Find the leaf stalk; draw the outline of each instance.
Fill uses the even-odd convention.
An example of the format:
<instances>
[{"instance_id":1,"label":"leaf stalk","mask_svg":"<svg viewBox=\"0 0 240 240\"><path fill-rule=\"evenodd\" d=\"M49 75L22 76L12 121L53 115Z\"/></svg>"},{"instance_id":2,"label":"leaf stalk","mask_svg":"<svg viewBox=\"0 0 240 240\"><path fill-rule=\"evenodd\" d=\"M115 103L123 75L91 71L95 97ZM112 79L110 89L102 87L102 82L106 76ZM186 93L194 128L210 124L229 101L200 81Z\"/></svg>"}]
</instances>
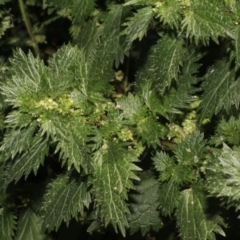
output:
<instances>
[{"instance_id":1,"label":"leaf stalk","mask_svg":"<svg viewBox=\"0 0 240 240\"><path fill-rule=\"evenodd\" d=\"M24 23L30 38L33 44L33 47L34 53L36 56L39 55L39 48L34 35L32 30L32 26L30 20L26 11L25 5L23 0L18 0L19 4L19 6Z\"/></svg>"}]
</instances>

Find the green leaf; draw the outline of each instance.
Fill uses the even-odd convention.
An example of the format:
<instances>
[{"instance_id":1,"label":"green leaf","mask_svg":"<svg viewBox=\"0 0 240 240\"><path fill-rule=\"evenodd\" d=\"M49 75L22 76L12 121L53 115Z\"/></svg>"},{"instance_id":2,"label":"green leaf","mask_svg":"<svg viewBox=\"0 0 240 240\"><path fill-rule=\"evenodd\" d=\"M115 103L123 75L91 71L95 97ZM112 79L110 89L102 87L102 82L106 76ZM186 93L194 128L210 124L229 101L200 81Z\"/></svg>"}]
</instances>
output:
<instances>
[{"instance_id":1,"label":"green leaf","mask_svg":"<svg viewBox=\"0 0 240 240\"><path fill-rule=\"evenodd\" d=\"M143 69L139 71L137 81L143 82L145 80L153 80L155 85L159 92L164 93L165 89L171 85L172 80L178 80L178 75L180 71L180 67L183 62L183 39L180 37L172 37L168 35L164 35L157 43L157 44L152 47L149 54L147 62Z\"/></svg>"},{"instance_id":2,"label":"green leaf","mask_svg":"<svg viewBox=\"0 0 240 240\"><path fill-rule=\"evenodd\" d=\"M159 203L158 199L159 195L159 186L158 182L154 177L154 176L151 172L147 172L141 175L141 180L140 184L137 184L135 190L137 192L130 194L130 198L131 202L129 207L131 213L128 217L128 220L130 229L130 233L132 234L140 230L141 230L142 235L146 235L152 228L154 231L158 231L160 229L161 225L160 213L158 209Z\"/></svg>"},{"instance_id":3,"label":"green leaf","mask_svg":"<svg viewBox=\"0 0 240 240\"><path fill-rule=\"evenodd\" d=\"M240 27L238 24L235 29L234 35L235 33L235 39L234 43L235 45L235 49L234 53L236 58L235 59L236 68L238 69L240 66Z\"/></svg>"},{"instance_id":4,"label":"green leaf","mask_svg":"<svg viewBox=\"0 0 240 240\"><path fill-rule=\"evenodd\" d=\"M145 104L151 112L152 112L154 116L156 113L168 118L167 113L166 115L167 110L163 105L163 104L159 95L156 90L153 86L153 82L151 81L145 81L144 83L140 85L141 89L141 96L143 99Z\"/></svg>"},{"instance_id":5,"label":"green leaf","mask_svg":"<svg viewBox=\"0 0 240 240\"><path fill-rule=\"evenodd\" d=\"M217 43L220 36L226 37L227 35L233 37L233 33L231 32L232 28L232 22L230 14L223 14L224 9L218 0L209 1L207 0L197 1L199 0L192 0L186 8L184 12L184 18L182 22L182 29L186 31L188 38L194 38L195 42L203 41L203 43L208 44L210 38Z\"/></svg>"},{"instance_id":6,"label":"green leaf","mask_svg":"<svg viewBox=\"0 0 240 240\"><path fill-rule=\"evenodd\" d=\"M114 59L115 60L115 64L118 68L119 63L123 61L124 56L124 52L122 46L122 38L119 34L121 29L121 23L127 9L123 9L122 5L118 4L119 5L111 5L108 13L102 25L96 29L99 33L97 44L93 43L92 52L89 58L89 78L91 81L92 91L100 91L105 93L108 92L112 93L112 87L109 83L114 79L114 75L112 67ZM88 41L92 42L91 40Z\"/></svg>"},{"instance_id":7,"label":"green leaf","mask_svg":"<svg viewBox=\"0 0 240 240\"><path fill-rule=\"evenodd\" d=\"M174 210L178 205L180 196L180 192L178 186L174 181L174 179L170 179L167 183L165 183L160 187L159 194L159 199L158 199L161 212L163 216L167 216L172 214Z\"/></svg>"},{"instance_id":8,"label":"green leaf","mask_svg":"<svg viewBox=\"0 0 240 240\"><path fill-rule=\"evenodd\" d=\"M220 123L217 125L215 134L211 139L211 143L216 145L215 146L223 145L221 144L226 143L233 145L237 145L236 146L240 144L240 120L239 118L235 119L235 117L231 116L229 120L227 121L224 119L222 119Z\"/></svg>"},{"instance_id":9,"label":"green leaf","mask_svg":"<svg viewBox=\"0 0 240 240\"><path fill-rule=\"evenodd\" d=\"M239 211L240 207L238 203L240 199L240 194L238 190L240 186L240 164L239 162L240 152L239 148L231 149L225 143L222 150L218 153L214 153L214 154L208 164L207 169L208 188L211 194L220 198L224 198L223 200L231 206L234 206Z\"/></svg>"},{"instance_id":10,"label":"green leaf","mask_svg":"<svg viewBox=\"0 0 240 240\"><path fill-rule=\"evenodd\" d=\"M53 6L63 10L63 9L68 10L69 10L71 14L73 17L73 23L80 23L84 21L86 17L88 17L94 10L95 4L95 0L72 0L65 2L67 1L61 0L44 0L45 3Z\"/></svg>"},{"instance_id":11,"label":"green leaf","mask_svg":"<svg viewBox=\"0 0 240 240\"><path fill-rule=\"evenodd\" d=\"M47 193L45 196L45 203L43 207L44 208L43 215L43 228L51 231L55 229L57 231L63 221L68 225L72 218L78 219L79 213L83 216L84 211L84 207L88 208L91 201L90 194L87 189L87 182L80 178L76 176L76 174L65 174L60 176L51 183L49 184L49 188Z\"/></svg>"},{"instance_id":12,"label":"green leaf","mask_svg":"<svg viewBox=\"0 0 240 240\"><path fill-rule=\"evenodd\" d=\"M160 174L159 179L161 181L168 181L172 179L176 185L183 185L184 183L188 183L196 181L200 176L198 172L196 172L196 168L203 164L206 143L203 139L203 135L198 132L193 133L193 134L186 136L184 140L177 145L174 150L174 155L175 156L171 157L164 152L157 152L153 159L155 167Z\"/></svg>"},{"instance_id":13,"label":"green leaf","mask_svg":"<svg viewBox=\"0 0 240 240\"><path fill-rule=\"evenodd\" d=\"M235 72L230 67L230 63L224 60L220 60L213 66L209 70L206 76L206 79L202 85L204 92L202 96L202 101L199 108L203 108L202 109L200 117L200 122L205 118L211 118L213 114L217 114L220 110L224 109L229 111L233 104L237 108L239 107L240 99L239 90L240 92L240 78L236 79Z\"/></svg>"},{"instance_id":14,"label":"green leaf","mask_svg":"<svg viewBox=\"0 0 240 240\"><path fill-rule=\"evenodd\" d=\"M95 163L94 161L95 174L93 182L93 187L96 204L98 210L101 218L104 222L105 226L111 223L117 232L117 226L125 237L125 229L128 225L126 214L129 213L125 200L127 199L127 190L134 188L133 184L131 180L135 179L138 180L138 178L134 172L141 169L132 163L138 161L138 160L133 151L130 149L126 151L121 144L114 143L105 143L94 155Z\"/></svg>"},{"instance_id":15,"label":"green leaf","mask_svg":"<svg viewBox=\"0 0 240 240\"><path fill-rule=\"evenodd\" d=\"M56 144L55 153L59 152L60 156L62 165L66 165L69 171L73 166L79 173L81 168L88 172L91 160L89 153L89 150L85 142L88 141L88 136L93 132L91 126L85 124L85 120L80 116L78 111L77 115L73 115L63 116L55 114L52 114L50 119L43 122L41 126L42 130L42 135L50 135L55 144Z\"/></svg>"},{"instance_id":16,"label":"green leaf","mask_svg":"<svg viewBox=\"0 0 240 240\"><path fill-rule=\"evenodd\" d=\"M149 116L151 117L146 117L142 119L138 122L136 132L139 137L150 147L151 146L155 148L159 145L160 145L160 138L164 138L162 137L166 136L166 127L157 121L153 117Z\"/></svg>"},{"instance_id":17,"label":"green leaf","mask_svg":"<svg viewBox=\"0 0 240 240\"><path fill-rule=\"evenodd\" d=\"M16 129L19 127L22 128L26 127L30 125L35 125L32 122L32 116L25 112L26 113L23 113L17 110L13 110L7 115L5 119L5 123L6 123L8 127Z\"/></svg>"},{"instance_id":18,"label":"green leaf","mask_svg":"<svg viewBox=\"0 0 240 240\"><path fill-rule=\"evenodd\" d=\"M73 2L72 0L71 12L74 17L73 22L73 24L77 24L81 23L94 11L95 7L95 0L74 0ZM61 6L59 3L59 1L54 1L58 4L59 4L61 8Z\"/></svg>"},{"instance_id":19,"label":"green leaf","mask_svg":"<svg viewBox=\"0 0 240 240\"><path fill-rule=\"evenodd\" d=\"M154 163L154 166L160 174L159 175L159 180L163 182L168 181L172 178L175 182L176 184L180 184L186 181L191 181L193 177L191 173L191 169L189 167L183 166L178 164L175 159L171 157L167 154L165 152L161 151L162 152L157 152L155 156L152 158ZM183 175L185 170L188 174Z\"/></svg>"},{"instance_id":20,"label":"green leaf","mask_svg":"<svg viewBox=\"0 0 240 240\"><path fill-rule=\"evenodd\" d=\"M44 234L42 230L42 219L34 212L29 208L28 208L21 213L19 221L17 230L16 235L14 239L17 240L27 240L25 239L32 240L44 240Z\"/></svg>"},{"instance_id":21,"label":"green leaf","mask_svg":"<svg viewBox=\"0 0 240 240\"><path fill-rule=\"evenodd\" d=\"M5 135L4 140L0 149L2 152L6 153L8 158L10 157L13 159L18 154L20 154L25 151L29 149L32 143L34 137L34 133L36 129L37 125L33 122L27 127L20 129L15 129Z\"/></svg>"},{"instance_id":22,"label":"green leaf","mask_svg":"<svg viewBox=\"0 0 240 240\"><path fill-rule=\"evenodd\" d=\"M160 19L163 23L168 25L172 28L177 28L178 30L181 20L182 20L182 16L181 12L182 8L182 2L177 2L174 0L170 0L166 2L160 2L156 3L156 9L155 7L156 14Z\"/></svg>"},{"instance_id":23,"label":"green leaf","mask_svg":"<svg viewBox=\"0 0 240 240\"><path fill-rule=\"evenodd\" d=\"M79 48L84 49L85 55L88 57L86 58L91 58L94 54L95 49L96 49L98 44L99 44L100 37L102 33L103 29L103 26L98 24L98 18L93 18L93 19L83 23L82 25L82 29L79 32L73 34L77 45ZM75 26L77 29L79 31L79 26ZM72 31L74 31L74 26L72 26Z\"/></svg>"},{"instance_id":24,"label":"green leaf","mask_svg":"<svg viewBox=\"0 0 240 240\"><path fill-rule=\"evenodd\" d=\"M183 62L178 82L176 83L176 87L172 87L164 96L163 101L163 106L166 110L167 112L177 114L182 114L183 110L181 109L189 109L189 106L191 102L196 101L196 97L195 95L200 89L195 85L202 79L196 77L196 74L198 74L198 70L201 65L198 62L202 56L201 54L197 53L192 49L188 47L188 50L184 52Z\"/></svg>"},{"instance_id":25,"label":"green leaf","mask_svg":"<svg viewBox=\"0 0 240 240\"><path fill-rule=\"evenodd\" d=\"M153 157L154 164L155 168L160 172L159 179L161 181L168 181L171 179L178 185L184 185L182 184L187 183L191 182L196 179L197 176L195 172L192 168L192 166L185 165L184 163L180 164L173 158L169 157L170 156L163 152L157 152L156 156Z\"/></svg>"},{"instance_id":26,"label":"green leaf","mask_svg":"<svg viewBox=\"0 0 240 240\"><path fill-rule=\"evenodd\" d=\"M152 8L148 7L146 7L141 9L136 13L135 13L133 17L129 18L127 23L124 23L124 26L128 26L122 31L121 35L126 35L126 43L125 50L129 50L134 40L138 39L141 40L147 32L149 25L152 19L154 14Z\"/></svg>"},{"instance_id":27,"label":"green leaf","mask_svg":"<svg viewBox=\"0 0 240 240\"><path fill-rule=\"evenodd\" d=\"M125 118L131 123L133 124L146 116L147 112L147 110L145 106L144 105L144 101L137 95L134 96L131 92L127 96L123 96L123 97L117 100L117 104L116 107L122 110Z\"/></svg>"},{"instance_id":28,"label":"green leaf","mask_svg":"<svg viewBox=\"0 0 240 240\"><path fill-rule=\"evenodd\" d=\"M207 222L205 219L204 211L203 206L200 200L192 188L182 191L180 198L176 214L177 218L178 225L180 229L181 236L183 240L193 240L191 239L200 240L207 240L208 231Z\"/></svg>"},{"instance_id":29,"label":"green leaf","mask_svg":"<svg viewBox=\"0 0 240 240\"><path fill-rule=\"evenodd\" d=\"M129 12L129 8L125 8L120 4L116 5L110 5L109 10L106 15L107 16L99 14L92 19L83 24L83 26L76 37L76 41L77 45L83 49L86 54L87 58L91 58L97 61L101 58L101 62L98 62L98 64L104 64L103 58L106 54L106 61L111 60L115 60L115 66L118 67L120 63L122 63L124 59L124 50L122 45L124 37L119 35L122 28L121 23L125 17ZM104 19L103 24L99 24L99 17L101 22L103 17ZM99 51L100 56L96 55L96 51ZM107 59L107 54L109 54L110 59ZM104 71L100 72L104 74ZM101 70L104 68L100 68Z\"/></svg>"},{"instance_id":30,"label":"green leaf","mask_svg":"<svg viewBox=\"0 0 240 240\"><path fill-rule=\"evenodd\" d=\"M128 12L128 8L125 8L120 4L116 5L112 5L103 25L103 42L105 41L109 42L107 43L109 44L104 46L107 47L109 52L113 52L113 58L115 62L116 67L118 67L120 63L123 63L124 57L124 50L122 45L123 39L122 35L121 37L120 35L122 20Z\"/></svg>"},{"instance_id":31,"label":"green leaf","mask_svg":"<svg viewBox=\"0 0 240 240\"><path fill-rule=\"evenodd\" d=\"M189 135L180 143L177 146L174 150L174 153L179 163L184 165L188 165L192 166L197 165L204 159L205 154L205 150L206 140L203 140L203 134L202 134L198 131L197 131L190 135Z\"/></svg>"},{"instance_id":32,"label":"green leaf","mask_svg":"<svg viewBox=\"0 0 240 240\"><path fill-rule=\"evenodd\" d=\"M62 164L67 163L68 170L70 170L72 166L73 165L75 169L79 172L80 172L80 167L84 167L85 172L88 172L89 164L91 160L89 153L88 155L88 150L85 144L80 139L70 132L69 134L68 132L68 139L63 139L58 142L55 153L56 152L60 151L60 156L62 160Z\"/></svg>"},{"instance_id":33,"label":"green leaf","mask_svg":"<svg viewBox=\"0 0 240 240\"><path fill-rule=\"evenodd\" d=\"M7 171L6 176L7 174L7 182L10 183L14 179L16 183L22 176L25 176L25 180L29 174L33 171L36 176L39 166L44 162L46 154L48 153L49 148L48 141L47 139L43 139L41 135L36 135L33 139L30 147L19 156L14 159L8 164Z\"/></svg>"},{"instance_id":34,"label":"green leaf","mask_svg":"<svg viewBox=\"0 0 240 240\"><path fill-rule=\"evenodd\" d=\"M209 240L207 239L215 240L214 232L218 233L225 236L221 226L225 226L224 222L223 222L222 218L217 215L213 215L209 217L209 216L205 215L205 207L206 203L205 194L200 190L201 183L197 183L196 187L190 188L182 191L178 204L177 211L176 210L177 223L179 227L181 236L183 240L189 240L193 239L200 240Z\"/></svg>"},{"instance_id":35,"label":"green leaf","mask_svg":"<svg viewBox=\"0 0 240 240\"><path fill-rule=\"evenodd\" d=\"M12 73L11 80L5 85L1 86L2 94L6 97L5 101L10 105L17 107L24 106L32 103L32 100L36 98L36 94L40 89L40 85L44 80L48 79L46 68L42 60L35 58L31 52L27 55L20 49L14 53L14 57L11 61L11 69ZM30 98L31 101L27 102Z\"/></svg>"},{"instance_id":36,"label":"green leaf","mask_svg":"<svg viewBox=\"0 0 240 240\"><path fill-rule=\"evenodd\" d=\"M127 0L125 4L124 5L124 6L133 5L148 5L153 4L159 2L159 0Z\"/></svg>"},{"instance_id":37,"label":"green leaf","mask_svg":"<svg viewBox=\"0 0 240 240\"><path fill-rule=\"evenodd\" d=\"M7 30L12 27L11 17L8 11L1 11L0 14L0 38L4 35ZM1 2L0 0L0 5L4 3L5 2Z\"/></svg>"},{"instance_id":38,"label":"green leaf","mask_svg":"<svg viewBox=\"0 0 240 240\"><path fill-rule=\"evenodd\" d=\"M42 91L45 90L44 94L46 97L46 91L49 92L47 96L51 95L53 99L60 96L64 94L69 94L70 90L77 85L84 90L86 89L89 90L89 86L87 81L88 77L88 64L86 64L86 59L85 55L82 50L78 49L77 46L73 47L67 44L54 54L53 58L51 58L49 62L49 66L46 70L49 72L47 76L42 78L42 81L40 82Z\"/></svg>"},{"instance_id":39,"label":"green leaf","mask_svg":"<svg viewBox=\"0 0 240 240\"><path fill-rule=\"evenodd\" d=\"M207 239L211 240L215 240L216 238L215 234L213 233L216 233L225 237L226 237L225 233L222 228L222 227L227 228L227 226L224 221L224 220L221 216L217 215L213 215L215 216L208 216L207 223L208 228L209 232L208 237Z\"/></svg>"},{"instance_id":40,"label":"green leaf","mask_svg":"<svg viewBox=\"0 0 240 240\"><path fill-rule=\"evenodd\" d=\"M90 89L92 92L96 92L112 94L113 91L113 87L109 84L113 79L114 77L114 73L112 68L113 62L115 55L115 51L114 53L113 49L107 49L109 48L107 47L112 45L112 41L111 37L107 38L104 42L100 42L94 52L94 54L90 60L89 61L89 85Z\"/></svg>"},{"instance_id":41,"label":"green leaf","mask_svg":"<svg viewBox=\"0 0 240 240\"><path fill-rule=\"evenodd\" d=\"M8 240L12 240L16 227L16 216L14 216L12 212L8 209L4 207L5 208L0 208L0 239Z\"/></svg>"}]
</instances>

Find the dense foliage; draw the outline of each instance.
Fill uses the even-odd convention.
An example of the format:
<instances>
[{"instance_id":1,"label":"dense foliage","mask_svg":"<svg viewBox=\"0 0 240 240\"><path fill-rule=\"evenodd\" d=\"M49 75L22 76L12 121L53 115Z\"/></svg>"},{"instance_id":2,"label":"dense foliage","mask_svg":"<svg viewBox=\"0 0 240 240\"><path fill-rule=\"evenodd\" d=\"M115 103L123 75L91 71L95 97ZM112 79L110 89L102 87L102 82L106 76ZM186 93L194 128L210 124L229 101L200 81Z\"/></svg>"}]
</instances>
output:
<instances>
[{"instance_id":1,"label":"dense foliage","mask_svg":"<svg viewBox=\"0 0 240 240\"><path fill-rule=\"evenodd\" d=\"M239 225L240 195L240 117L239 112L240 94L240 2L236 0L88 0L42 0L15 1L0 0L0 32L1 60L0 73L1 113L0 120L1 134L0 157L0 240L34 240L73 239L142 239L174 239L193 240L236 239L240 237ZM55 30L56 36L50 33Z\"/></svg>"}]
</instances>

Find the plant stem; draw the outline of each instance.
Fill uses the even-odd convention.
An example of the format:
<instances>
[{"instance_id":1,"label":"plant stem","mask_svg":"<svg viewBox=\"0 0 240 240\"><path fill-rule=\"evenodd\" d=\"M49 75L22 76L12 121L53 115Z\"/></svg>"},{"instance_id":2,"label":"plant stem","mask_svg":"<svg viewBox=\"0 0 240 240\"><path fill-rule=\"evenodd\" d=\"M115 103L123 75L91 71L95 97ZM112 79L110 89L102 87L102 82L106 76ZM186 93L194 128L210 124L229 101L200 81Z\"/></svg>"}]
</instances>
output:
<instances>
[{"instance_id":1,"label":"plant stem","mask_svg":"<svg viewBox=\"0 0 240 240\"><path fill-rule=\"evenodd\" d=\"M30 38L31 38L32 44L33 42L33 47L34 53L36 56L39 55L39 50L38 45L34 36L33 31L32 33L32 28L30 20L27 14L23 0L18 0L21 13L22 17L24 22Z\"/></svg>"}]
</instances>

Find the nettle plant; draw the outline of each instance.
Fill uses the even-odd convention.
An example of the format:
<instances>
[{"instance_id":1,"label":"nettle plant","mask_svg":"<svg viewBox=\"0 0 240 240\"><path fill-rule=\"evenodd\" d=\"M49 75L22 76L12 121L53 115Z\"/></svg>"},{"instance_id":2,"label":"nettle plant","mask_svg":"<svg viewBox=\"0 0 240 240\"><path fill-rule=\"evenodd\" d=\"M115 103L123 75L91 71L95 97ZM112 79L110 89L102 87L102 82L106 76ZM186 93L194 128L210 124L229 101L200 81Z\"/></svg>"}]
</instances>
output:
<instances>
[{"instance_id":1,"label":"nettle plant","mask_svg":"<svg viewBox=\"0 0 240 240\"><path fill-rule=\"evenodd\" d=\"M73 38L72 42L61 47L49 60L47 64L30 52L26 55L20 48L15 51L8 67L1 68L2 118L1 122L2 132L0 166L1 183L0 210L0 239L6 240L17 239L58 239L57 234L66 225L81 229L77 239L87 233L84 239L97 239L111 229L132 239L139 231L143 236L150 234L164 237L159 239L215 239L224 234L236 217L228 214L228 208L240 209L240 120L239 116L240 88L239 70L240 62L240 2L232 0L165 0L97 1L91 0L73 1L45 0L44 5L71 19L72 24L70 30Z\"/></svg>"}]
</instances>

